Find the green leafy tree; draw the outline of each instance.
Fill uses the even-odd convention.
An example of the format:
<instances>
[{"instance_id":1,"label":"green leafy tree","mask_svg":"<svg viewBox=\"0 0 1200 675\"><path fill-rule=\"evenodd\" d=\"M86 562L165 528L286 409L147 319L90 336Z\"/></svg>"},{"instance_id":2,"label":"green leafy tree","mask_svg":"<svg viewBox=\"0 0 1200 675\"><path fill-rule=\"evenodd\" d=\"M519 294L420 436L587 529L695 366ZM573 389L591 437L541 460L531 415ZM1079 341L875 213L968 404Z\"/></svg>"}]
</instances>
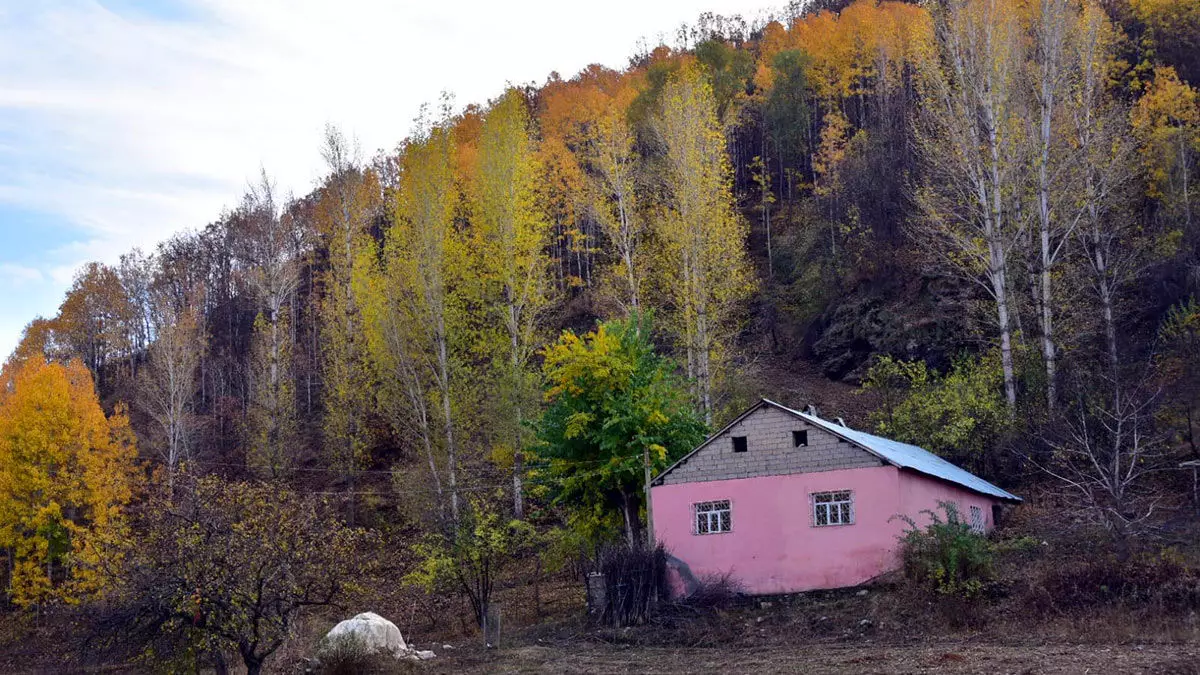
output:
<instances>
[{"instance_id":1,"label":"green leafy tree","mask_svg":"<svg viewBox=\"0 0 1200 675\"><path fill-rule=\"evenodd\" d=\"M736 48L720 39L713 38L698 44L695 50L697 60L703 66L710 81L718 118L723 121L731 119L734 111L740 100L744 99L755 70L754 59L750 52Z\"/></svg>"},{"instance_id":2,"label":"green leafy tree","mask_svg":"<svg viewBox=\"0 0 1200 675\"><path fill-rule=\"evenodd\" d=\"M961 358L955 361L948 373L940 375L921 361L906 362L886 356L879 358L869 371L864 382L864 389L881 392L883 404L872 419L877 432L894 439L923 447L945 458L977 468L985 464L989 451L1011 424L1003 396L1003 373L998 353L994 350L979 358Z\"/></svg>"},{"instance_id":3,"label":"green leafy tree","mask_svg":"<svg viewBox=\"0 0 1200 675\"><path fill-rule=\"evenodd\" d=\"M622 520L628 542L637 542L640 530L639 513L643 506L644 460L648 453L652 473L657 473L705 439L707 428L691 403L671 361L656 354L649 340L650 322L637 316L624 320L607 322L582 337L568 330L545 351L544 373L549 387L545 394L549 406L540 421L538 458L549 462L545 471L556 488L555 503L571 505L570 523L597 538L619 528Z\"/></svg>"},{"instance_id":4,"label":"green leafy tree","mask_svg":"<svg viewBox=\"0 0 1200 675\"><path fill-rule=\"evenodd\" d=\"M793 185L809 152L810 114L810 104L811 94L807 74L811 59L800 50L787 50L775 55L772 64L776 75L765 105L765 117L770 136L776 147L776 154L786 178L785 184L787 199L792 199Z\"/></svg>"},{"instance_id":5,"label":"green leafy tree","mask_svg":"<svg viewBox=\"0 0 1200 675\"><path fill-rule=\"evenodd\" d=\"M505 576L505 569L529 553L537 539L537 533L528 522L514 519L506 520L487 500L472 498L446 533L430 533L412 548L418 560L416 568L404 578L407 583L423 588L427 593L460 591L470 601L478 626L484 629L496 580Z\"/></svg>"}]
</instances>

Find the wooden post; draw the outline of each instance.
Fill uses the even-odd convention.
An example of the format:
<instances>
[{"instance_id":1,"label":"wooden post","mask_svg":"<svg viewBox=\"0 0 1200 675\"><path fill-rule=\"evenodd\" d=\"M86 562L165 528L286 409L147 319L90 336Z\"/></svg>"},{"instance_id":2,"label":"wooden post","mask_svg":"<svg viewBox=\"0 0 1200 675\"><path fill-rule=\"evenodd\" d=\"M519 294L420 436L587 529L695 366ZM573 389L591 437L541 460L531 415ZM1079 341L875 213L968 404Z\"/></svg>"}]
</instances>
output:
<instances>
[{"instance_id":1,"label":"wooden post","mask_svg":"<svg viewBox=\"0 0 1200 675\"><path fill-rule=\"evenodd\" d=\"M484 631L485 645L487 649L500 648L501 636L501 624L502 620L501 609L498 603L489 602L486 609L484 624Z\"/></svg>"},{"instance_id":2,"label":"wooden post","mask_svg":"<svg viewBox=\"0 0 1200 675\"><path fill-rule=\"evenodd\" d=\"M644 449L644 486L647 521L646 527L648 550L654 550L656 543L654 531L653 514L651 495L651 473L649 449L647 445Z\"/></svg>"},{"instance_id":3,"label":"wooden post","mask_svg":"<svg viewBox=\"0 0 1200 675\"><path fill-rule=\"evenodd\" d=\"M592 620L598 624L602 624L607 620L608 608L608 599L605 574L599 572L590 572L586 578L586 585L588 605L588 610Z\"/></svg>"}]
</instances>

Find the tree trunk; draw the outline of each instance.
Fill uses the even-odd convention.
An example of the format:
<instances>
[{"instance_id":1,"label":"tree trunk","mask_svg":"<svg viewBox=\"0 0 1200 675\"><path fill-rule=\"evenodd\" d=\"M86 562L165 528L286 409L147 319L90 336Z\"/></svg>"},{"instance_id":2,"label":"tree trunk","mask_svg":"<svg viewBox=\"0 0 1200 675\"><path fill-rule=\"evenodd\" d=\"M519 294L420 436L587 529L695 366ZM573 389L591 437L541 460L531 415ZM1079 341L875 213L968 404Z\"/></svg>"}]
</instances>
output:
<instances>
[{"instance_id":1,"label":"tree trunk","mask_svg":"<svg viewBox=\"0 0 1200 675\"><path fill-rule=\"evenodd\" d=\"M524 499L523 482L524 460L522 448L523 440L522 428L523 422L520 347L518 328L517 311L515 307L510 306L510 311L513 331L511 335L512 399L513 410L516 417L516 423L514 435L513 476L513 497L514 517L519 520L524 519Z\"/></svg>"},{"instance_id":2,"label":"tree trunk","mask_svg":"<svg viewBox=\"0 0 1200 675\"><path fill-rule=\"evenodd\" d=\"M448 487L450 492L451 510L451 515L455 523L459 521L460 508L457 484L457 459L451 402L449 378L449 365L447 341L444 315L439 315L437 321L437 335L438 382L442 401L443 422L446 442L447 455Z\"/></svg>"}]
</instances>

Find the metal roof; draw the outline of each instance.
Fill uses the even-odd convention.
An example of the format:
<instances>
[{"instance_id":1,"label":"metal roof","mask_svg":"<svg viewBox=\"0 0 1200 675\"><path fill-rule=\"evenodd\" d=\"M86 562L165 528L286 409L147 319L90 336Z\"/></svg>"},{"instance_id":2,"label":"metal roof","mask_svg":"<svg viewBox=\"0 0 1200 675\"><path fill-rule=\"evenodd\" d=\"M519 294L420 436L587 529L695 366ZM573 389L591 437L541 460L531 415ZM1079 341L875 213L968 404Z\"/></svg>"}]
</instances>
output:
<instances>
[{"instance_id":1,"label":"metal roof","mask_svg":"<svg viewBox=\"0 0 1200 675\"><path fill-rule=\"evenodd\" d=\"M1020 498L922 448L853 429L819 417L791 409L764 398L763 402L784 410L847 440L852 442L898 468L907 469L945 480L980 493L1011 501L1023 501Z\"/></svg>"},{"instance_id":2,"label":"metal roof","mask_svg":"<svg viewBox=\"0 0 1200 675\"><path fill-rule=\"evenodd\" d=\"M763 405L770 405L802 419L854 444L890 464L902 469L907 469L956 484L973 491L1001 499L1018 502L1022 499L917 446L896 441L853 429L838 423L792 409L767 399L762 399L687 455L665 470L653 482L660 485L663 476L688 460L693 455L738 422Z\"/></svg>"}]
</instances>

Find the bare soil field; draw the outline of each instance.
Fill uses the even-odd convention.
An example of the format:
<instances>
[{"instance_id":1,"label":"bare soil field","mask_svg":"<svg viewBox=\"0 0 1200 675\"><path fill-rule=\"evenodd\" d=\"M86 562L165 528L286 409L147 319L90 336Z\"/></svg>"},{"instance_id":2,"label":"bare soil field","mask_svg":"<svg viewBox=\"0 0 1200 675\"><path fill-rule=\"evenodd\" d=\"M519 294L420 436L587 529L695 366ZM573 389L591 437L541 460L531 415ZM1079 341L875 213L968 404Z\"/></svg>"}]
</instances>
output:
<instances>
[{"instance_id":1,"label":"bare soil field","mask_svg":"<svg viewBox=\"0 0 1200 675\"><path fill-rule=\"evenodd\" d=\"M433 672L522 673L787 673L881 674L926 673L1042 675L1088 673L1102 674L1131 673L1186 675L1200 674L1200 649L1195 645L1125 645L1099 646L1092 644L1009 645L965 642L933 642L925 644L806 644L749 649L636 647L625 645L537 645L498 650L460 650L445 652L426 668Z\"/></svg>"}]
</instances>

